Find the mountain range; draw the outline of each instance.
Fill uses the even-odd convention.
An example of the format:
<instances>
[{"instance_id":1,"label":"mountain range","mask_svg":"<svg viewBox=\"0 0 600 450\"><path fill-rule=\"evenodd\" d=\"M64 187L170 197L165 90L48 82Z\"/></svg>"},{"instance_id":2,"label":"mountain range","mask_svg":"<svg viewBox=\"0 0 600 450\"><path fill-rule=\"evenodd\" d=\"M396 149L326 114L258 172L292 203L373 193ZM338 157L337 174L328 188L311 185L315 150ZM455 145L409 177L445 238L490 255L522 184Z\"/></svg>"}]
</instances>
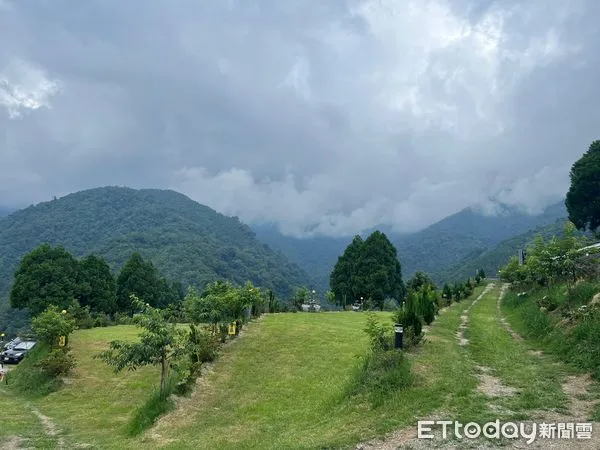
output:
<instances>
[{"instance_id":1,"label":"mountain range","mask_svg":"<svg viewBox=\"0 0 600 450\"><path fill-rule=\"evenodd\" d=\"M459 280L474 274L474 270L459 270L463 266L469 266L473 260L486 252L492 252L494 248L504 241L560 221L564 222L568 215L563 201L547 206L541 214L531 215L509 206L499 204L495 215L485 215L475 208L466 208L415 233L407 234L389 233L388 237L396 247L402 267L402 272L405 280L417 271L427 272L437 283ZM327 289L329 274L338 257L352 240L352 236L340 238L322 236L318 237L300 238L281 235L275 226L254 226L257 237L298 265L313 277L318 289ZM486 264L492 270L497 266ZM521 239L527 240L526 236Z\"/></svg>"},{"instance_id":2,"label":"mountain range","mask_svg":"<svg viewBox=\"0 0 600 450\"><path fill-rule=\"evenodd\" d=\"M201 286L210 281L222 278L228 279L235 283L243 283L248 280L261 287L273 289L280 298L289 299L297 287L310 285L310 275L258 240L252 230L236 218L225 216L174 191L149 189L138 190L119 187L103 187L79 192L20 210L0 219L0 307L6 304L15 269L24 255L41 243L63 246L75 256L79 257L92 253L104 257L115 273L134 252L153 262L162 275L174 281Z\"/></svg>"},{"instance_id":3,"label":"mountain range","mask_svg":"<svg viewBox=\"0 0 600 450\"><path fill-rule=\"evenodd\" d=\"M135 250L153 262L164 276L175 281L198 285L223 277L240 284L249 279L259 286L273 289L281 298L290 299L296 287L305 286L317 289L321 298L329 286L329 275L335 263L354 236L332 237L321 236L302 238L285 236L273 225L246 226L238 218L225 216L174 191L153 189L138 190L120 187L104 187L79 192L13 212L0 208L0 308L5 307L13 275L21 257L41 243L60 244L78 257L91 253L104 257L115 273ZM495 273L517 249L526 245L536 233L549 234L559 233L567 215L563 201L547 207L540 215L530 215L503 205L495 216L484 215L475 208L467 208L415 233L401 234L385 229L389 238L396 247L405 281L417 270L425 271L438 283L463 279L472 275L481 267L489 274Z\"/></svg>"}]
</instances>

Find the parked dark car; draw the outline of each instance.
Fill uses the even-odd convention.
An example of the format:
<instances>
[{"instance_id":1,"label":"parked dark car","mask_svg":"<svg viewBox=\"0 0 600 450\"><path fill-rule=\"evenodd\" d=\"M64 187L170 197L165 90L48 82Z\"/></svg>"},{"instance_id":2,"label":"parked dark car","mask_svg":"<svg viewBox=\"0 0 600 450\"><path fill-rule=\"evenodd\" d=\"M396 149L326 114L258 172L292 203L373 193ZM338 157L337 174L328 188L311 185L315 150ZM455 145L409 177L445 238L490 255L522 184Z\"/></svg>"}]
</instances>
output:
<instances>
[{"instance_id":1,"label":"parked dark car","mask_svg":"<svg viewBox=\"0 0 600 450\"><path fill-rule=\"evenodd\" d=\"M0 362L9 363L19 363L26 355L37 343L34 341L21 341L15 345L11 348L0 353Z\"/></svg>"}]
</instances>

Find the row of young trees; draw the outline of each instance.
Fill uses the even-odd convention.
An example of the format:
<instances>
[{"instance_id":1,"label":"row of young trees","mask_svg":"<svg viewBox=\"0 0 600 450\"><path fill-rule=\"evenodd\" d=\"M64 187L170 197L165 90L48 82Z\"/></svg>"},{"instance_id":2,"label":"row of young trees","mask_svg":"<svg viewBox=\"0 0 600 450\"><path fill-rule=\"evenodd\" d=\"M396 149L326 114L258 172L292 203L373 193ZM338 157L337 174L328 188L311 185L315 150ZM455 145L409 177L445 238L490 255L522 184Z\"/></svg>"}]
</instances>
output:
<instances>
[{"instance_id":1,"label":"row of young trees","mask_svg":"<svg viewBox=\"0 0 600 450\"><path fill-rule=\"evenodd\" d=\"M109 348L97 356L119 371L126 368L135 369L144 365L157 365L161 367L160 384L160 393L163 398L167 392L167 381L170 371L174 370L179 379L186 385L191 384L200 373L202 364L214 360L218 353L218 343L226 341L228 336L236 336L248 321L275 307L273 291L264 292L249 282L242 286L236 286L227 281L218 281L208 284L201 292L190 286L183 302L183 314L182 321L189 324L189 331L178 327L172 319L168 309L155 308L132 294L129 300L135 311L133 322L143 329L138 343L112 341Z\"/></svg>"},{"instance_id":2,"label":"row of young trees","mask_svg":"<svg viewBox=\"0 0 600 450\"><path fill-rule=\"evenodd\" d=\"M264 292L249 282L242 286L236 286L226 281L218 281L208 285L200 292L191 286L183 300L179 317L173 317L173 309L156 307L134 294L130 294L128 305L133 314L131 322L141 328L139 342L112 341L108 349L96 355L118 371L129 369L133 370L146 365L156 365L160 367L160 390L162 398L167 395L167 380L172 374L180 384L189 387L200 373L201 364L214 360L217 356L220 344L237 335L247 321L273 308L274 296L271 291ZM78 305L74 305L61 311L56 305L50 305L32 320L32 329L39 339L48 345L49 354L40 364L41 369L55 376L66 374L76 365L68 344L68 336L76 329ZM188 323L189 330L178 326L179 321ZM62 337L66 340L60 346L58 339Z\"/></svg>"},{"instance_id":3,"label":"row of young trees","mask_svg":"<svg viewBox=\"0 0 600 450\"><path fill-rule=\"evenodd\" d=\"M480 284L486 277L486 275L483 269L478 269L475 278L470 278L463 282L445 283L442 289L442 298L446 299L448 305L452 300L459 301L468 297L472 294L474 287Z\"/></svg>"},{"instance_id":4,"label":"row of young trees","mask_svg":"<svg viewBox=\"0 0 600 450\"><path fill-rule=\"evenodd\" d=\"M75 300L79 306L96 313L113 314L119 312L131 314L134 308L131 302L130 294L135 294L145 299L151 306L162 307L181 301L185 294L180 283L170 283L161 276L152 262L144 260L139 253L134 253L125 263L116 277L112 273L109 266L103 258L91 255L78 260L62 246L53 247L47 244L42 244L27 254L22 260L15 273L14 283L10 293L10 303L13 308L22 309L27 308L31 316L36 316L51 305L64 309L70 308Z\"/></svg>"},{"instance_id":5,"label":"row of young trees","mask_svg":"<svg viewBox=\"0 0 600 450\"><path fill-rule=\"evenodd\" d=\"M485 279L485 274L481 268L475 278L470 278L464 282L458 282L451 285L445 284L441 292L429 276L422 272L416 272L406 285L408 290L405 300L395 311L393 317L394 322L403 325L406 345L409 346L414 345L420 340L423 324L429 325L433 322L440 308L450 305L453 301L457 302L472 295L474 288Z\"/></svg>"},{"instance_id":6,"label":"row of young trees","mask_svg":"<svg viewBox=\"0 0 600 450\"><path fill-rule=\"evenodd\" d=\"M501 280L511 283L516 287L537 286L550 288L553 284L566 283L570 288L581 278L589 277L596 274L598 267L596 256L598 249L589 249L584 252L580 251L590 241L586 237L578 234L575 225L571 222L566 222L562 236L546 240L541 236L537 236L533 242L527 249L525 263L521 264L516 256L512 257L506 265L499 270Z\"/></svg>"}]
</instances>

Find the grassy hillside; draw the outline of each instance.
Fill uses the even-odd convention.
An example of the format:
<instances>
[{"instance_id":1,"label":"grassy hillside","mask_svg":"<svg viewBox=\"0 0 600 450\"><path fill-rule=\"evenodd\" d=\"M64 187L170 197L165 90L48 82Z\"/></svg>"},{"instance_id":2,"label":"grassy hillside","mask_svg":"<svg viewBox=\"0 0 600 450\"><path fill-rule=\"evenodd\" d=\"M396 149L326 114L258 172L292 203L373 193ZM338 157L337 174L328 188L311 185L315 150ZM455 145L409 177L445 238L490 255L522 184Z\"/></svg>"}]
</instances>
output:
<instances>
[{"instance_id":1,"label":"grassy hillside","mask_svg":"<svg viewBox=\"0 0 600 450\"><path fill-rule=\"evenodd\" d=\"M562 388L574 370L549 357L533 354L529 343L514 339L501 318L498 303L501 285L478 286L472 296L446 309L429 328L422 345L406 353L415 380L409 387L389 392L382 404L373 405L366 397L345 395L358 360L367 351L368 343L363 330L367 315L355 312L275 314L250 323L242 336L226 346L213 368L200 379L192 396L178 399L176 409L161 418L156 425L138 437L128 437L128 422L157 386L160 372L157 367L116 374L106 365L93 357L113 339L133 340L138 332L134 327L124 326L77 331L70 340L79 366L60 390L42 398L18 397L11 387L0 384L0 398L6 407L0 409L0 446L20 440L22 445L49 448L60 442L63 448L133 449L138 448L261 448L353 448L360 442L394 432L379 448L395 448L408 443L416 433L416 421L448 416L463 423L496 420L543 420L547 412L563 414L561 422L586 421L593 410L570 410L572 404L593 403L597 398L597 386L592 386L583 399ZM390 313L377 313L381 322L389 321Z\"/></svg>"},{"instance_id":2,"label":"grassy hillside","mask_svg":"<svg viewBox=\"0 0 600 450\"><path fill-rule=\"evenodd\" d=\"M218 278L226 278L239 284L249 280L261 287L272 288L281 296L290 296L294 287L310 284L309 275L256 239L253 231L236 218L227 217L176 192L164 190L138 190L116 187L106 187L79 192L18 211L0 220L0 305L5 303L14 272L21 257L41 243L60 244L77 256L93 253L104 257L114 270L118 269L133 252L137 251L156 265L163 275L171 279L199 285Z\"/></svg>"}]
</instances>

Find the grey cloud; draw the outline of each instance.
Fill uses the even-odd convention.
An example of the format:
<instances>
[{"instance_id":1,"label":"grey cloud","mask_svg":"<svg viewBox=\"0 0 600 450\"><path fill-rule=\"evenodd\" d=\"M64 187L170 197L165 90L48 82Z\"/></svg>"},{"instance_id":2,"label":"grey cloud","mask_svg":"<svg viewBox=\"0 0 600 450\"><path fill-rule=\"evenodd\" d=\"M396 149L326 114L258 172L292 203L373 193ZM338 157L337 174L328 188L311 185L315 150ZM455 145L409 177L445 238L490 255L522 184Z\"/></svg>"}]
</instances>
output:
<instances>
[{"instance_id":1,"label":"grey cloud","mask_svg":"<svg viewBox=\"0 0 600 450\"><path fill-rule=\"evenodd\" d=\"M220 211L251 221L275 221L290 234L309 230L330 234L350 234L381 223L404 231L419 228L473 203L493 211L489 198L516 205L533 212L565 194L569 167L597 135L598 111L598 32L595 23L600 7L596 1L473 1L342 0L318 3L300 0L282 2L206 1L24 1L4 0L0 16L0 45L0 75L21 61L31 70L0 84L0 173L0 196L10 205L31 203L75 190L108 184L175 188ZM30 105L16 107L6 95L20 85Z\"/></svg>"}]
</instances>

